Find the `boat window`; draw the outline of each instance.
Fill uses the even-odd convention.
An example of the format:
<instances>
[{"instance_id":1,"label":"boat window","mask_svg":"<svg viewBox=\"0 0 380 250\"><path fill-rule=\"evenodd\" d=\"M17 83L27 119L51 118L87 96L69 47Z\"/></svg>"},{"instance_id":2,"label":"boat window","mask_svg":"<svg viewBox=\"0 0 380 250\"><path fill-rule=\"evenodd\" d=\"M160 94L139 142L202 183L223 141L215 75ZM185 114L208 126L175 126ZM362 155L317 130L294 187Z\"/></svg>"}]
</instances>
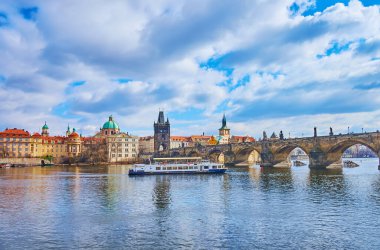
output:
<instances>
[{"instance_id":1,"label":"boat window","mask_svg":"<svg viewBox=\"0 0 380 250\"><path fill-rule=\"evenodd\" d=\"M163 170L166 170L166 167L163 167Z\"/></svg>"},{"instance_id":2,"label":"boat window","mask_svg":"<svg viewBox=\"0 0 380 250\"><path fill-rule=\"evenodd\" d=\"M167 170L172 170L172 167L167 167Z\"/></svg>"},{"instance_id":3,"label":"boat window","mask_svg":"<svg viewBox=\"0 0 380 250\"><path fill-rule=\"evenodd\" d=\"M156 170L161 170L161 167L156 167Z\"/></svg>"},{"instance_id":4,"label":"boat window","mask_svg":"<svg viewBox=\"0 0 380 250\"><path fill-rule=\"evenodd\" d=\"M188 169L188 167L186 166L184 167L182 168L184 169Z\"/></svg>"},{"instance_id":5,"label":"boat window","mask_svg":"<svg viewBox=\"0 0 380 250\"><path fill-rule=\"evenodd\" d=\"M220 167L222 166L218 166L218 169L222 168Z\"/></svg>"},{"instance_id":6,"label":"boat window","mask_svg":"<svg viewBox=\"0 0 380 250\"><path fill-rule=\"evenodd\" d=\"M193 167L191 166L189 166L189 169L193 169Z\"/></svg>"},{"instance_id":7,"label":"boat window","mask_svg":"<svg viewBox=\"0 0 380 250\"><path fill-rule=\"evenodd\" d=\"M218 167L216 166L212 166L213 169L216 169Z\"/></svg>"},{"instance_id":8,"label":"boat window","mask_svg":"<svg viewBox=\"0 0 380 250\"><path fill-rule=\"evenodd\" d=\"M177 167L173 167L173 170L177 170Z\"/></svg>"},{"instance_id":9,"label":"boat window","mask_svg":"<svg viewBox=\"0 0 380 250\"><path fill-rule=\"evenodd\" d=\"M208 166L204 166L204 169L208 169L209 167Z\"/></svg>"}]
</instances>

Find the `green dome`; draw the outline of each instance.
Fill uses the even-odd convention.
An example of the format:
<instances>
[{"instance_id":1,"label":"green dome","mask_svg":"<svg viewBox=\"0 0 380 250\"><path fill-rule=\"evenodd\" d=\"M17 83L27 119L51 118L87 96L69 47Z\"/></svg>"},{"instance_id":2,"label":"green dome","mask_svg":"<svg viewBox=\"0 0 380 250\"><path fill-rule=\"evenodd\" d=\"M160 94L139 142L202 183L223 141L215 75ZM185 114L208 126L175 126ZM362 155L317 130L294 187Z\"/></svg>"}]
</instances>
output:
<instances>
[{"instance_id":1,"label":"green dome","mask_svg":"<svg viewBox=\"0 0 380 250\"><path fill-rule=\"evenodd\" d=\"M44 125L42 128L43 129L49 129L46 123L46 121Z\"/></svg>"},{"instance_id":2,"label":"green dome","mask_svg":"<svg viewBox=\"0 0 380 250\"><path fill-rule=\"evenodd\" d=\"M111 115L109 118L109 121L105 122L103 126L103 129L119 129L119 127L117 123L113 121L113 119Z\"/></svg>"}]
</instances>

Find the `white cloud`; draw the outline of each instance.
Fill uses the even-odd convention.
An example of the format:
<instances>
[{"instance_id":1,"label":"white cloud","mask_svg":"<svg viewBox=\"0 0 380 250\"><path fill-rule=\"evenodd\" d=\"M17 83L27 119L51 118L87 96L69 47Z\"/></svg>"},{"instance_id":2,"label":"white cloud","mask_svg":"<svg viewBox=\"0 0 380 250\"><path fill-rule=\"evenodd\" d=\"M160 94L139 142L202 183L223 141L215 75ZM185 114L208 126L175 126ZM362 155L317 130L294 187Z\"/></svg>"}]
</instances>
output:
<instances>
[{"instance_id":1,"label":"white cloud","mask_svg":"<svg viewBox=\"0 0 380 250\"><path fill-rule=\"evenodd\" d=\"M221 114L225 110L231 122L230 128L237 133L260 135L263 129L278 130L300 130L314 126L310 120L323 127L327 117L343 127L349 124L376 129L377 123L358 114L378 115L376 106L380 102L377 89L365 90L356 86L367 86L377 81L380 73L380 46L376 45L380 38L380 19L379 6L364 7L358 0L352 0L348 6L337 4L320 13L304 17L299 14L316 3L309 0L297 0L300 9L297 15L291 15L289 8L295 1L215 1L126 1L35 1L21 2L5 1L0 6L0 11L6 12L9 25L0 29L0 95L3 101L1 115L12 114L2 124L36 129L46 119L54 133L63 133L68 122L86 134L91 134L112 114L125 130L142 135L152 133L152 122L156 117L158 108L164 108L168 112L185 112L189 109L196 109L203 114L192 123L176 128L176 124L172 125L177 133L216 133ZM18 10L22 6L38 6L36 22L23 19ZM324 55L335 44L348 47L330 55ZM199 66L212 58L221 63L204 68ZM305 105L290 112L288 107L277 104L279 99L287 105ZM269 104L262 111L255 110L256 106L264 101ZM84 85L74 87L69 84L79 81L85 81ZM119 84L116 79L131 79L128 83ZM269 115L255 117L253 114L265 112ZM239 86L245 76L250 76L248 81ZM226 73L226 69L233 69L231 76ZM356 105L364 105L361 109L352 109ZM283 107L285 116L278 115ZM182 121L178 114L173 120ZM352 98L359 94L362 98Z\"/></svg>"}]
</instances>

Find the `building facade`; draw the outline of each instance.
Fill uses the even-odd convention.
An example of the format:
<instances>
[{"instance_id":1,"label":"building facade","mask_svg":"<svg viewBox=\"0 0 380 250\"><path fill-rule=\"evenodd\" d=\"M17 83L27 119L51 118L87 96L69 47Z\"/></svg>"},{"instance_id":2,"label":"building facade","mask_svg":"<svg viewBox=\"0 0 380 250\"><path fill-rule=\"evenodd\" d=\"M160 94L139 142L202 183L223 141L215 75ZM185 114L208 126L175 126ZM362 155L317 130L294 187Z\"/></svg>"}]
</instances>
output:
<instances>
[{"instance_id":1,"label":"building facade","mask_svg":"<svg viewBox=\"0 0 380 250\"><path fill-rule=\"evenodd\" d=\"M106 148L105 150L108 162L133 162L137 160L139 152L139 140L138 136L131 135L125 132L121 132L119 126L116 122L111 115L107 121L103 125L99 132L95 136L95 138L103 138L105 143L104 145Z\"/></svg>"},{"instance_id":2,"label":"building facade","mask_svg":"<svg viewBox=\"0 0 380 250\"><path fill-rule=\"evenodd\" d=\"M180 136L171 136L170 139L170 147L171 149L175 148L179 148L188 147L190 144L190 137Z\"/></svg>"},{"instance_id":3,"label":"building facade","mask_svg":"<svg viewBox=\"0 0 380 250\"><path fill-rule=\"evenodd\" d=\"M154 137L152 136L147 136L145 137L140 137L139 140L139 153L142 154L147 154L154 153Z\"/></svg>"},{"instance_id":4,"label":"building facade","mask_svg":"<svg viewBox=\"0 0 380 250\"><path fill-rule=\"evenodd\" d=\"M49 129L45 121L41 134L37 133L31 134L23 129L6 129L0 133L0 157L31 158L29 157L37 158L52 157L55 162L59 162L66 157L75 157L80 155L82 151L81 138L75 131L69 136L49 136Z\"/></svg>"},{"instance_id":5,"label":"building facade","mask_svg":"<svg viewBox=\"0 0 380 250\"><path fill-rule=\"evenodd\" d=\"M99 133L92 137L83 137L76 132L75 128L71 129L69 125L65 136L50 136L48 124L44 123L40 133L33 133L32 136L29 132L22 129L6 129L0 133L0 157L7 158L26 158L30 157L37 158L52 158L55 163L66 162L72 162L73 157L76 161L91 162L132 162L137 160L139 149L139 142L138 137L120 131L118 124L114 121L112 115L104 124Z\"/></svg>"}]
</instances>

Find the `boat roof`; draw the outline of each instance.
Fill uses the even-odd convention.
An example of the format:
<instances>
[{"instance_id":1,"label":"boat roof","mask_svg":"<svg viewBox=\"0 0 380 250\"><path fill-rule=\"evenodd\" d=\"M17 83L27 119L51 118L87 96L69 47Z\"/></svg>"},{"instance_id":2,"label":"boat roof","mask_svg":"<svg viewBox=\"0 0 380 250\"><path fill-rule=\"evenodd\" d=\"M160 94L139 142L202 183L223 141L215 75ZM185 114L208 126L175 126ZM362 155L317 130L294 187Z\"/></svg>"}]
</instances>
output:
<instances>
[{"instance_id":1,"label":"boat roof","mask_svg":"<svg viewBox=\"0 0 380 250\"><path fill-rule=\"evenodd\" d=\"M203 158L201 157L174 157L170 158L154 158L152 159L156 161L165 160L200 160Z\"/></svg>"}]
</instances>

